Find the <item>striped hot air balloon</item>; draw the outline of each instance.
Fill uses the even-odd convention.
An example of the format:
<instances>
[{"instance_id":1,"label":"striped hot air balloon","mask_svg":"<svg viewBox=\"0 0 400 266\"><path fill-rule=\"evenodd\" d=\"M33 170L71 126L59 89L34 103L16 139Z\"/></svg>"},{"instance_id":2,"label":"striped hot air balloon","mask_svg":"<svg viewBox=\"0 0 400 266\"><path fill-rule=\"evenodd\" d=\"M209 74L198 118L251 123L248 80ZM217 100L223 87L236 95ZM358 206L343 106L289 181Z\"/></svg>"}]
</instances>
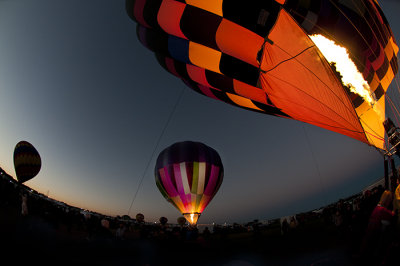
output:
<instances>
[{"instance_id":1,"label":"striped hot air balloon","mask_svg":"<svg viewBox=\"0 0 400 266\"><path fill-rule=\"evenodd\" d=\"M14 162L14 166L18 182L23 183L31 179L36 176L39 172L41 168L41 158L38 152L33 145L26 141L19 141L15 147L13 157Z\"/></svg>"},{"instance_id":2,"label":"striped hot air balloon","mask_svg":"<svg viewBox=\"0 0 400 266\"><path fill-rule=\"evenodd\" d=\"M206 207L210 202L217 192L223 180L223 175L224 171L220 156L215 150L200 142L185 141L176 143L168 147L161 152L158 157L155 168L155 176L156 184L163 196L180 211L190 224L195 225L199 217Z\"/></svg>"}]
</instances>

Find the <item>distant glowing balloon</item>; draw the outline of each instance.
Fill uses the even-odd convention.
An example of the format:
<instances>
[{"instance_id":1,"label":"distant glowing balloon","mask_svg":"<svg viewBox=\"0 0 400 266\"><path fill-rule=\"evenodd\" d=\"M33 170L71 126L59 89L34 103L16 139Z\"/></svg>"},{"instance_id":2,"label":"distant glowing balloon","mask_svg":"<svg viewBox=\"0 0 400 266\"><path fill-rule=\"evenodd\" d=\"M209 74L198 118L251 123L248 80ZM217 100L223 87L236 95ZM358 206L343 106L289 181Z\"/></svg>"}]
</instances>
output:
<instances>
[{"instance_id":1,"label":"distant glowing balloon","mask_svg":"<svg viewBox=\"0 0 400 266\"><path fill-rule=\"evenodd\" d=\"M185 141L176 143L168 147L161 152L156 162L155 173L156 184L163 196L173 205L178 209L190 224L195 225L200 215L216 194L223 180L223 175L224 171L220 156L215 150L200 142Z\"/></svg>"},{"instance_id":2,"label":"distant glowing balloon","mask_svg":"<svg viewBox=\"0 0 400 266\"><path fill-rule=\"evenodd\" d=\"M36 176L39 172L41 168L41 158L38 152L33 145L26 141L20 141L15 147L13 157L14 162L14 166L18 182L23 183L31 179Z\"/></svg>"}]
</instances>

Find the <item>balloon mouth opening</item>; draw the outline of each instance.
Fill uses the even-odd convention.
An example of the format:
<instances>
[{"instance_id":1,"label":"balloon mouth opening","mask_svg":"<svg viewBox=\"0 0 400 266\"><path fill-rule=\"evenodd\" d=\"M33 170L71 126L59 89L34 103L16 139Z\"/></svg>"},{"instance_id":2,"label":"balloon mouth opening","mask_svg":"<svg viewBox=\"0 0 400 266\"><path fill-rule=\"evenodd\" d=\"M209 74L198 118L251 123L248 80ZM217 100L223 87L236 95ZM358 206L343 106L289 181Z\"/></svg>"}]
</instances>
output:
<instances>
[{"instance_id":1,"label":"balloon mouth opening","mask_svg":"<svg viewBox=\"0 0 400 266\"><path fill-rule=\"evenodd\" d=\"M201 214L202 213L193 212L195 213L184 213L182 214L185 218L190 224L190 225L194 226L196 225L199 218Z\"/></svg>"}]
</instances>

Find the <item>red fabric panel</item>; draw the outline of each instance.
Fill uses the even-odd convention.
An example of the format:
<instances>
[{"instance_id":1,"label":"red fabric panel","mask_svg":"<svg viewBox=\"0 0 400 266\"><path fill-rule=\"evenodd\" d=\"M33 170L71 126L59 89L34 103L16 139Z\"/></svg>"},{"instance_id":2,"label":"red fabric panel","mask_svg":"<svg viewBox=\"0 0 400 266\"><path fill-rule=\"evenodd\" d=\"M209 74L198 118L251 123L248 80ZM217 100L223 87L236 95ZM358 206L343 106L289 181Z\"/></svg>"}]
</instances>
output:
<instances>
[{"instance_id":1,"label":"red fabric panel","mask_svg":"<svg viewBox=\"0 0 400 266\"><path fill-rule=\"evenodd\" d=\"M232 56L250 64L257 67L259 66L256 59L256 56L263 43L264 39L258 35L250 31L245 28L226 19L223 19L218 29L216 34L216 38L217 44L221 52Z\"/></svg>"},{"instance_id":2,"label":"red fabric panel","mask_svg":"<svg viewBox=\"0 0 400 266\"><path fill-rule=\"evenodd\" d=\"M161 4L157 18L159 24L164 31L169 34L185 39L187 39L185 35L182 32L180 28L180 20L184 11L186 4L171 0L163 0L162 4Z\"/></svg>"},{"instance_id":3,"label":"red fabric panel","mask_svg":"<svg viewBox=\"0 0 400 266\"><path fill-rule=\"evenodd\" d=\"M188 64L186 65L187 71L191 79L197 83L201 84L208 87L212 87L211 86L208 82L205 74L205 70L204 69L193 65Z\"/></svg>"},{"instance_id":4,"label":"red fabric panel","mask_svg":"<svg viewBox=\"0 0 400 266\"><path fill-rule=\"evenodd\" d=\"M237 80L233 80L234 85L234 89L236 93L237 94L244 97L264 104L268 104L267 101L267 97L265 93L262 89L254 87L245 83L241 82Z\"/></svg>"}]
</instances>

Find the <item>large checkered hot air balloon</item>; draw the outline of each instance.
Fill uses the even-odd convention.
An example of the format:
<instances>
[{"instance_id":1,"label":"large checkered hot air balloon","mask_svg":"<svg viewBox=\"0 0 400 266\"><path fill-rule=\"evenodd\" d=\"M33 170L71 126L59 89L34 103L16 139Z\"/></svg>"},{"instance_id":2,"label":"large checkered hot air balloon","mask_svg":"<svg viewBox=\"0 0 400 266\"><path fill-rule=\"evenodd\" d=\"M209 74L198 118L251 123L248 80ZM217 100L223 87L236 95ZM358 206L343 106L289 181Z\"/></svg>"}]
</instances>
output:
<instances>
[{"instance_id":1,"label":"large checkered hot air balloon","mask_svg":"<svg viewBox=\"0 0 400 266\"><path fill-rule=\"evenodd\" d=\"M31 179L36 176L39 172L41 168L41 158L38 152L32 144L26 141L19 141L15 147L13 156L14 166L16 174L17 179L19 183L23 183Z\"/></svg>"},{"instance_id":2,"label":"large checkered hot air balloon","mask_svg":"<svg viewBox=\"0 0 400 266\"><path fill-rule=\"evenodd\" d=\"M222 183L224 171L220 156L214 149L200 142L186 141L176 143L166 148L159 154L155 168L155 174L156 184L163 196L180 211L190 224L196 224L199 217L206 207L214 197Z\"/></svg>"},{"instance_id":3,"label":"large checkered hot air balloon","mask_svg":"<svg viewBox=\"0 0 400 266\"><path fill-rule=\"evenodd\" d=\"M343 134L380 149L384 150L385 93L398 70L397 57L398 47L386 18L376 0L255 0L251 1L207 0L126 0L126 9L131 18L138 22L137 35L141 43L154 52L159 62L166 70L183 80L189 87L206 96L247 109L272 115L301 121Z\"/></svg>"}]
</instances>

